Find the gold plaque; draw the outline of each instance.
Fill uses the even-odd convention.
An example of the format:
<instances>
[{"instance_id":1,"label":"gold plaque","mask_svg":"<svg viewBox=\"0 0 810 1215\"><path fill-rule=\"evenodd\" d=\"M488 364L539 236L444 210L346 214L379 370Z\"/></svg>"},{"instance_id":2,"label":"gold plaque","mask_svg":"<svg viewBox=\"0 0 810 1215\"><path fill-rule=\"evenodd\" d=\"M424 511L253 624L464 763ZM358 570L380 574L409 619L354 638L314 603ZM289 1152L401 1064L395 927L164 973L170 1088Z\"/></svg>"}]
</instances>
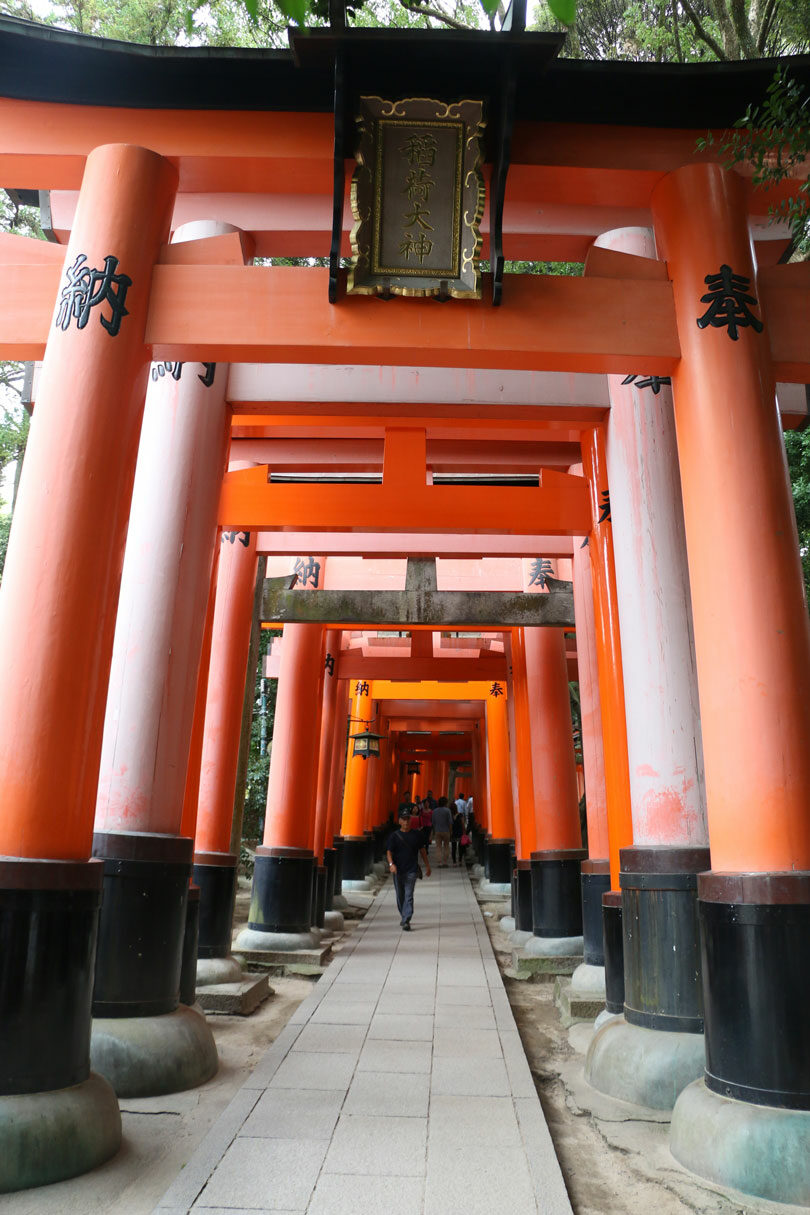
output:
<instances>
[{"instance_id":1,"label":"gold plaque","mask_svg":"<svg viewBox=\"0 0 810 1215\"><path fill-rule=\"evenodd\" d=\"M348 282L348 293L417 296L451 296L459 298L481 298L480 227L485 195L481 166L480 138L483 130L483 102L466 100L450 104L433 100L413 98L390 102L375 96L359 99L357 163L352 182L351 201L355 223L351 235L353 257Z\"/></svg>"}]
</instances>

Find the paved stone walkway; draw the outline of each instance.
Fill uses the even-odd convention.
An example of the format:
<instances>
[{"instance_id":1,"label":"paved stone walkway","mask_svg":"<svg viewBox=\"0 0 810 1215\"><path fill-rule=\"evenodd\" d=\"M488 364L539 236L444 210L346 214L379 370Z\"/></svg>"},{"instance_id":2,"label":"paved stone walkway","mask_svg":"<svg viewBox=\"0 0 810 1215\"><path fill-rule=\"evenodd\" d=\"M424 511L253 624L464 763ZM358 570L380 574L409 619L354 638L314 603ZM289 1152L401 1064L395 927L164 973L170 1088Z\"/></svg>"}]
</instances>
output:
<instances>
[{"instance_id":1,"label":"paved stone walkway","mask_svg":"<svg viewBox=\"0 0 810 1215\"><path fill-rule=\"evenodd\" d=\"M413 932L400 931L391 882L382 890L350 941L315 986L155 1209L156 1215L290 1213L334 1215L571 1215L570 1204L482 916L464 870L448 868L417 884Z\"/></svg>"}]
</instances>

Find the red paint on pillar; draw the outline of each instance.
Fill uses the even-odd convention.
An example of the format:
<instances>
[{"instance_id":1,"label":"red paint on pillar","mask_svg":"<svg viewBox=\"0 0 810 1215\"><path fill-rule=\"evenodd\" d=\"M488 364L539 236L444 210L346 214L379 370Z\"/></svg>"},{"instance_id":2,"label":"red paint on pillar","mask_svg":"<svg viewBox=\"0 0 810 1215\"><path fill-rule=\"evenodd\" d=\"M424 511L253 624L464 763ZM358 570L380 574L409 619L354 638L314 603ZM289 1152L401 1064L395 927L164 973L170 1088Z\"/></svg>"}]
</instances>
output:
<instances>
[{"instance_id":1,"label":"red paint on pillar","mask_svg":"<svg viewBox=\"0 0 810 1215\"><path fill-rule=\"evenodd\" d=\"M361 837L365 829L365 803L369 761L353 754L352 734L359 733L371 719L373 715L371 707L370 688L367 681L356 681L353 687L353 695L350 714L350 723L341 829L341 835L353 837Z\"/></svg>"},{"instance_id":2,"label":"red paint on pillar","mask_svg":"<svg viewBox=\"0 0 810 1215\"><path fill-rule=\"evenodd\" d=\"M507 717L506 696L502 693L497 696L490 694L486 702L486 734L490 822L490 831L493 837L499 839L513 839L515 834L510 765L509 737Z\"/></svg>"},{"instance_id":3,"label":"red paint on pillar","mask_svg":"<svg viewBox=\"0 0 810 1215\"><path fill-rule=\"evenodd\" d=\"M235 790L256 577L256 532L250 533L223 533L220 540L220 552L207 694L195 840L196 852L230 852Z\"/></svg>"},{"instance_id":4,"label":"red paint on pillar","mask_svg":"<svg viewBox=\"0 0 810 1215\"><path fill-rule=\"evenodd\" d=\"M766 325L764 334L741 324L734 341L727 326L698 325L707 312L707 276L719 275L725 265L750 283L744 294L759 298L747 219L746 182L712 163L685 167L664 177L652 194L656 234L672 280L681 354L672 379L693 612L712 866L718 872L810 870L810 750L806 706L810 674L810 633L795 524L770 358L767 322L759 303L750 307L751 314Z\"/></svg>"},{"instance_id":5,"label":"red paint on pillar","mask_svg":"<svg viewBox=\"0 0 810 1215\"><path fill-rule=\"evenodd\" d=\"M158 154L137 146L115 144L96 148L87 158L80 196L47 345L0 592L0 668L3 672L3 709L0 718L0 855L85 861L91 850L96 790L120 580L150 355L144 339L153 265L168 234L177 177L176 170ZM81 294L71 295L70 269L104 272L106 258L117 259L111 273L131 279L116 334L113 307L122 301L123 279L109 281L110 296L77 317ZM92 289L102 291L103 278Z\"/></svg>"},{"instance_id":6,"label":"red paint on pillar","mask_svg":"<svg viewBox=\"0 0 810 1215\"><path fill-rule=\"evenodd\" d=\"M324 667L320 727L320 740L317 787L313 831L312 849L322 861L328 815L328 807L331 785L335 722L335 716L338 706L339 681L337 676L336 663L340 650L342 631L336 629L324 631L325 663L331 658L335 661Z\"/></svg>"},{"instance_id":7,"label":"red paint on pillar","mask_svg":"<svg viewBox=\"0 0 810 1215\"><path fill-rule=\"evenodd\" d=\"M612 889L619 890L619 849L632 845L632 824L621 649L613 554L609 520L603 517L608 485L605 465L604 436L601 429L596 428L585 433L582 441L583 466L589 485L592 515L590 541L597 661L601 704L611 880Z\"/></svg>"},{"instance_id":8,"label":"red paint on pillar","mask_svg":"<svg viewBox=\"0 0 810 1215\"><path fill-rule=\"evenodd\" d=\"M284 626L278 689L275 710L264 839L264 846L309 849L313 834L318 770L320 712L322 695L324 651L324 632L319 624L289 624Z\"/></svg>"},{"instance_id":9,"label":"red paint on pillar","mask_svg":"<svg viewBox=\"0 0 810 1215\"><path fill-rule=\"evenodd\" d=\"M565 644L563 630L551 628L525 629L525 652L537 827L536 850L580 849L582 844Z\"/></svg>"}]
</instances>

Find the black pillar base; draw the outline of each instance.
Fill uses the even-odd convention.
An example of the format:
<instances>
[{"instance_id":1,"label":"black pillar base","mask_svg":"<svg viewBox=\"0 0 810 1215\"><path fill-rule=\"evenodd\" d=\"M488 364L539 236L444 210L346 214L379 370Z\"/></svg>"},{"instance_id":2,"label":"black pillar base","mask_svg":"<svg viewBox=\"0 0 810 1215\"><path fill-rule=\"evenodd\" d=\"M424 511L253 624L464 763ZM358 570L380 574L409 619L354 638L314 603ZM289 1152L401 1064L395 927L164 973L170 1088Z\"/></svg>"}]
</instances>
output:
<instances>
[{"instance_id":1,"label":"black pillar base","mask_svg":"<svg viewBox=\"0 0 810 1215\"><path fill-rule=\"evenodd\" d=\"M515 894L513 911L516 930L528 932L533 932L531 868L531 863L528 859L516 860L514 890Z\"/></svg>"},{"instance_id":2,"label":"black pillar base","mask_svg":"<svg viewBox=\"0 0 810 1215\"><path fill-rule=\"evenodd\" d=\"M99 925L92 1010L93 1018L154 1016L172 1012L178 1007L188 892L192 866L193 840L181 837L147 833L101 832L94 834L93 854L103 861L103 897Z\"/></svg>"},{"instance_id":3,"label":"black pillar base","mask_svg":"<svg viewBox=\"0 0 810 1215\"><path fill-rule=\"evenodd\" d=\"M323 928L324 924L325 902L327 869L323 866L316 866L315 870L313 886L313 894L314 914L312 922L316 927Z\"/></svg>"},{"instance_id":4,"label":"black pillar base","mask_svg":"<svg viewBox=\"0 0 810 1215\"><path fill-rule=\"evenodd\" d=\"M709 847L642 846L620 849L620 882L623 906L625 997L624 1014L627 1022L648 1029L697 1033L703 1033L703 1010L697 898L697 875L710 865Z\"/></svg>"},{"instance_id":5,"label":"black pillar base","mask_svg":"<svg viewBox=\"0 0 810 1215\"><path fill-rule=\"evenodd\" d=\"M705 1010L706 1086L715 1093L749 1103L791 1110L810 1110L810 874L806 872L734 874L703 873L698 880Z\"/></svg>"},{"instance_id":6,"label":"black pillar base","mask_svg":"<svg viewBox=\"0 0 810 1215\"><path fill-rule=\"evenodd\" d=\"M199 852L194 854L193 881L200 889L200 910L198 958L230 957L233 931L233 915L237 884L237 857L229 853Z\"/></svg>"},{"instance_id":7,"label":"black pillar base","mask_svg":"<svg viewBox=\"0 0 810 1215\"><path fill-rule=\"evenodd\" d=\"M193 884L188 890L180 983L180 1004L191 1006L196 1002L196 980L198 949L200 916L200 889Z\"/></svg>"},{"instance_id":8,"label":"black pillar base","mask_svg":"<svg viewBox=\"0 0 810 1215\"><path fill-rule=\"evenodd\" d=\"M605 1003L606 1011L615 1014L623 1014L625 993L624 974L622 919L622 896L620 891L609 890L602 898L603 933L606 996Z\"/></svg>"},{"instance_id":9,"label":"black pillar base","mask_svg":"<svg viewBox=\"0 0 810 1215\"><path fill-rule=\"evenodd\" d=\"M281 848L260 846L256 851L248 929L268 933L305 933L310 929L315 862L313 853L307 849Z\"/></svg>"},{"instance_id":10,"label":"black pillar base","mask_svg":"<svg viewBox=\"0 0 810 1215\"><path fill-rule=\"evenodd\" d=\"M62 1089L83 1083L90 1076L90 1013L103 866L97 862L73 862L17 859L0 861L0 1090L0 1095L18 1095Z\"/></svg>"},{"instance_id":11,"label":"black pillar base","mask_svg":"<svg viewBox=\"0 0 810 1215\"><path fill-rule=\"evenodd\" d=\"M342 883L344 872L343 860L344 854L344 837L336 834L333 838L333 846L335 854L334 882L333 891L333 895L341 895L342 891Z\"/></svg>"},{"instance_id":12,"label":"black pillar base","mask_svg":"<svg viewBox=\"0 0 810 1215\"><path fill-rule=\"evenodd\" d=\"M365 837L358 837L344 836L342 852L342 881L364 881L368 872L367 861L367 841Z\"/></svg>"},{"instance_id":13,"label":"black pillar base","mask_svg":"<svg viewBox=\"0 0 810 1215\"><path fill-rule=\"evenodd\" d=\"M494 885L499 884L510 885L513 865L514 839L495 839L489 838L487 845L487 879Z\"/></svg>"},{"instance_id":14,"label":"black pillar base","mask_svg":"<svg viewBox=\"0 0 810 1215\"><path fill-rule=\"evenodd\" d=\"M325 848L323 854L323 861L326 872L325 884L324 907L325 912L333 910L333 901L334 895L336 854L333 848Z\"/></svg>"},{"instance_id":15,"label":"black pillar base","mask_svg":"<svg viewBox=\"0 0 810 1215\"><path fill-rule=\"evenodd\" d=\"M549 938L580 937L583 933L580 874L581 862L587 859L587 851L571 850L542 850L531 853L531 872L533 927L534 935Z\"/></svg>"},{"instance_id":16,"label":"black pillar base","mask_svg":"<svg viewBox=\"0 0 810 1215\"><path fill-rule=\"evenodd\" d=\"M366 843L365 866L365 876L372 872L374 860L374 833L371 831L364 831L364 838Z\"/></svg>"},{"instance_id":17,"label":"black pillar base","mask_svg":"<svg viewBox=\"0 0 810 1215\"><path fill-rule=\"evenodd\" d=\"M584 964L603 967L605 963L603 931L602 897L610 888L610 869L608 860L598 859L583 861L581 867L581 881L582 915L584 946Z\"/></svg>"}]
</instances>

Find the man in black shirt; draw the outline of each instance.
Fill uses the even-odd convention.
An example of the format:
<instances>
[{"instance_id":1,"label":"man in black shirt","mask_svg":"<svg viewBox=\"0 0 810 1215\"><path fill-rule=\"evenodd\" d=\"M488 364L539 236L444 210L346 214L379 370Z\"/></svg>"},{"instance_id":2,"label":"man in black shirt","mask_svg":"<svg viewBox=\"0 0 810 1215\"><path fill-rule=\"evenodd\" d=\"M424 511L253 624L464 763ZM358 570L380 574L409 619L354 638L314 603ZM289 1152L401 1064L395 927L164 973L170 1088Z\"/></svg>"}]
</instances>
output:
<instances>
[{"instance_id":1,"label":"man in black shirt","mask_svg":"<svg viewBox=\"0 0 810 1215\"><path fill-rule=\"evenodd\" d=\"M393 877L398 909L401 919L402 930L410 931L410 923L413 913L413 896L420 855L425 865L426 876L430 876L431 870L425 847L423 833L412 828L412 822L410 812L404 809L399 812L399 829L391 834L387 843L387 857L390 871Z\"/></svg>"}]
</instances>

